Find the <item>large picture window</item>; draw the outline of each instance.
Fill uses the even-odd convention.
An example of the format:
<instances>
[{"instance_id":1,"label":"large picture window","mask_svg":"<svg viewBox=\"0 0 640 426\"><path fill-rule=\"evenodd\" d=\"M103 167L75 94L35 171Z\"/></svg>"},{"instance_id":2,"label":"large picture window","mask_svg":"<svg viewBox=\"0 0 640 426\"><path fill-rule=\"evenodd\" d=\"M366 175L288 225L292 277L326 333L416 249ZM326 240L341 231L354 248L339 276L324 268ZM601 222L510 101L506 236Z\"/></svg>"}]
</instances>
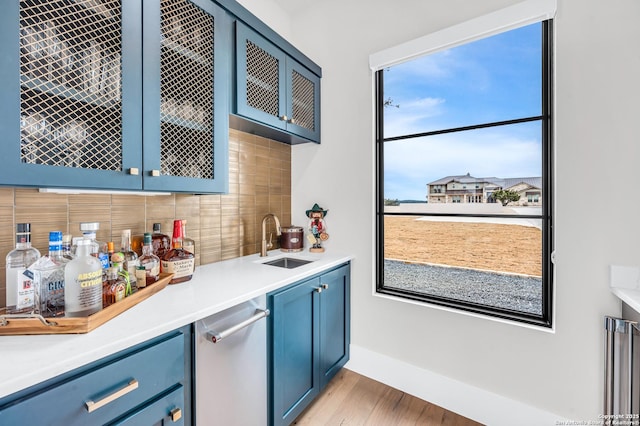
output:
<instances>
[{"instance_id":1,"label":"large picture window","mask_svg":"<svg viewBox=\"0 0 640 426\"><path fill-rule=\"evenodd\" d=\"M552 285L552 158L551 154L552 116L552 21L546 20L459 45L376 71L377 159L377 292L386 294L547 327L551 327Z\"/></svg>"}]
</instances>

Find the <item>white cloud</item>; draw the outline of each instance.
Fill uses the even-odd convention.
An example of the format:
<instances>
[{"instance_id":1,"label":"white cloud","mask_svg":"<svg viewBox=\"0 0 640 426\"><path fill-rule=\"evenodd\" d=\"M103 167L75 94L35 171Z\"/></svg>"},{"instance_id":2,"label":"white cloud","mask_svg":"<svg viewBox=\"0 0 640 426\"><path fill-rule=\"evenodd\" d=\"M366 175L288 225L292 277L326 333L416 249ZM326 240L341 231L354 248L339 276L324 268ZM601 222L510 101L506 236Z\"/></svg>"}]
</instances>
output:
<instances>
[{"instance_id":1,"label":"white cloud","mask_svg":"<svg viewBox=\"0 0 640 426\"><path fill-rule=\"evenodd\" d=\"M534 137L496 129L485 129L476 131L442 135L412 140L407 140L385 143L385 197L403 199L424 199L426 194L426 184L446 176L470 173L474 177L512 177L541 176L541 151L540 142Z\"/></svg>"},{"instance_id":2,"label":"white cloud","mask_svg":"<svg viewBox=\"0 0 640 426\"><path fill-rule=\"evenodd\" d=\"M424 130L423 120L433 118L442 114L442 110L445 100L441 98L436 98L427 97L423 98L418 98L400 103L393 100L395 104L399 104L399 107L391 106L385 108L385 136L393 135L411 134L420 132Z\"/></svg>"}]
</instances>

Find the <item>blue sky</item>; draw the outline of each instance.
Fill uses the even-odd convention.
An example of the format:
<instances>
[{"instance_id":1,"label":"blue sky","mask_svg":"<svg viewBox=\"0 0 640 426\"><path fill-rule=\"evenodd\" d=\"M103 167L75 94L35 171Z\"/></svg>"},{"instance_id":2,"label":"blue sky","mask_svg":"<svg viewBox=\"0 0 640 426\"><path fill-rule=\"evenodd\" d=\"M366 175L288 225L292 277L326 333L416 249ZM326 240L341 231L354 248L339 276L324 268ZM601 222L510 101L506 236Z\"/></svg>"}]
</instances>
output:
<instances>
[{"instance_id":1,"label":"blue sky","mask_svg":"<svg viewBox=\"0 0 640 426\"><path fill-rule=\"evenodd\" d=\"M539 115L541 110L541 83L540 44L541 24L535 24L423 57L392 67L384 72L384 99L391 99L394 106L386 107L384 113L385 137L389 137ZM541 175L541 131L539 122L533 122L385 143L385 198L425 200L427 183L449 175L467 174L478 177L520 177Z\"/></svg>"}]
</instances>

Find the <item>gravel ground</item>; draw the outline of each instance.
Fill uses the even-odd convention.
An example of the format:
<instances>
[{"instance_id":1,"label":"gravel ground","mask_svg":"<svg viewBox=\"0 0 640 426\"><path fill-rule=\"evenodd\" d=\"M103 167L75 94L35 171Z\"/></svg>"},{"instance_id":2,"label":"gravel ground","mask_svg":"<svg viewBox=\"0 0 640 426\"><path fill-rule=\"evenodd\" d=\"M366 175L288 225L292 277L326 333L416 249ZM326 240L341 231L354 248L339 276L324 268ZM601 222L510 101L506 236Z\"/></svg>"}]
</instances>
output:
<instances>
[{"instance_id":1,"label":"gravel ground","mask_svg":"<svg viewBox=\"0 0 640 426\"><path fill-rule=\"evenodd\" d=\"M541 311L542 287L541 278L496 273L459 268L428 265L389 260L385 260L385 286L413 291L465 301L475 302L491 306L540 315Z\"/></svg>"}]
</instances>

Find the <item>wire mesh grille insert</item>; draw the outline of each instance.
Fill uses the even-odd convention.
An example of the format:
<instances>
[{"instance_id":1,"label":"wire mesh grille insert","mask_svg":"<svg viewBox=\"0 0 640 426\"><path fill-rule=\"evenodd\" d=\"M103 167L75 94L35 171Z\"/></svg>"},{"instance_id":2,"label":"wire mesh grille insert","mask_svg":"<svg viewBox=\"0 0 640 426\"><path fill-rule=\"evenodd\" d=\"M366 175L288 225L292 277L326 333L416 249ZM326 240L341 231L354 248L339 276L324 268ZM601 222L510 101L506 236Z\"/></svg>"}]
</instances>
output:
<instances>
[{"instance_id":1,"label":"wire mesh grille insert","mask_svg":"<svg viewBox=\"0 0 640 426\"><path fill-rule=\"evenodd\" d=\"M214 177L213 127L214 71L214 18L187 0L162 0L161 5L162 39L161 70L161 175L211 179Z\"/></svg>"},{"instance_id":2,"label":"wire mesh grille insert","mask_svg":"<svg viewBox=\"0 0 640 426\"><path fill-rule=\"evenodd\" d=\"M27 163L118 171L122 170L121 58L121 8L119 0L107 0L41 1L20 1L21 155L21 161Z\"/></svg>"},{"instance_id":3,"label":"wire mesh grille insert","mask_svg":"<svg viewBox=\"0 0 640 426\"><path fill-rule=\"evenodd\" d=\"M279 63L278 59L259 47L248 39L246 42L247 58L247 97L246 101L247 105L267 113L276 117L280 116L279 103Z\"/></svg>"},{"instance_id":4,"label":"wire mesh grille insert","mask_svg":"<svg viewBox=\"0 0 640 426\"><path fill-rule=\"evenodd\" d=\"M314 114L315 106L314 83L297 72L293 70L292 79L293 84L292 91L292 119L294 124L313 131L315 128Z\"/></svg>"}]
</instances>

